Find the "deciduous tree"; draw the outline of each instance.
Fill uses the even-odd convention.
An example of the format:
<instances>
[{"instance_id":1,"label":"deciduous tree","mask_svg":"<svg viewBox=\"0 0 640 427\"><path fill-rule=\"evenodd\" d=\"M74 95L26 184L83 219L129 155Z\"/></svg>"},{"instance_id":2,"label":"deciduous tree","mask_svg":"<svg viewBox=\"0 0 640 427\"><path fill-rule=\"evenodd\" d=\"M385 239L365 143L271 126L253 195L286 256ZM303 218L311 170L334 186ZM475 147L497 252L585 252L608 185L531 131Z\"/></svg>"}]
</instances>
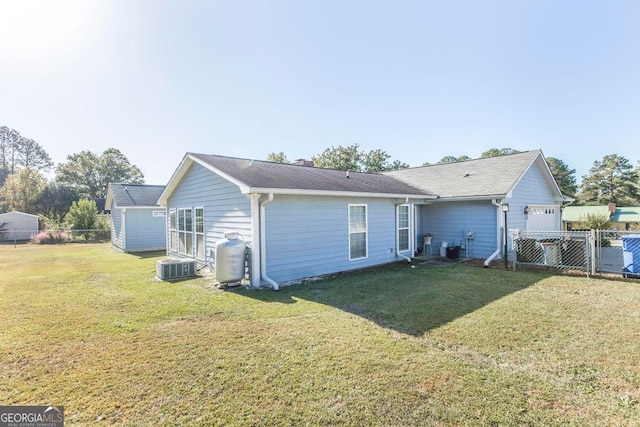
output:
<instances>
[{"instance_id":1,"label":"deciduous tree","mask_svg":"<svg viewBox=\"0 0 640 427\"><path fill-rule=\"evenodd\" d=\"M36 201L45 186L46 181L42 174L36 170L28 168L23 168L17 173L8 176L0 192L5 199L6 206L7 210L15 210L27 213L37 214Z\"/></svg>"},{"instance_id":2,"label":"deciduous tree","mask_svg":"<svg viewBox=\"0 0 640 427\"><path fill-rule=\"evenodd\" d=\"M322 153L312 158L315 166L343 170L369 172L374 173L406 168L410 165L398 160L389 163L390 156L386 151L378 149L367 152L359 150L359 145L355 144L347 147L340 146L328 148Z\"/></svg>"},{"instance_id":3,"label":"deciduous tree","mask_svg":"<svg viewBox=\"0 0 640 427\"><path fill-rule=\"evenodd\" d=\"M278 152L280 153L271 152L273 153L269 153L266 160L271 162L282 163L290 163L286 156L284 152Z\"/></svg>"},{"instance_id":4,"label":"deciduous tree","mask_svg":"<svg viewBox=\"0 0 640 427\"><path fill-rule=\"evenodd\" d=\"M500 149L494 148L488 150L481 154L481 158L498 156L510 154L515 154L521 152L512 148L502 148Z\"/></svg>"},{"instance_id":5,"label":"deciduous tree","mask_svg":"<svg viewBox=\"0 0 640 427\"><path fill-rule=\"evenodd\" d=\"M458 161L456 157L454 156L445 156L441 158L438 163L454 163Z\"/></svg>"},{"instance_id":6,"label":"deciduous tree","mask_svg":"<svg viewBox=\"0 0 640 427\"><path fill-rule=\"evenodd\" d=\"M102 198L106 196L108 183L144 184L144 175L138 167L131 164L127 158L118 149L109 148L100 155L87 151L69 155L66 163L58 165L57 170L56 181L69 186L77 191L81 197L90 198Z\"/></svg>"},{"instance_id":7,"label":"deciduous tree","mask_svg":"<svg viewBox=\"0 0 640 427\"><path fill-rule=\"evenodd\" d=\"M86 199L80 199L79 201L73 202L65 218L66 223L76 230L81 230L79 234L83 235L88 240L92 233L90 230L94 228L98 218L98 213L95 201Z\"/></svg>"},{"instance_id":8,"label":"deciduous tree","mask_svg":"<svg viewBox=\"0 0 640 427\"><path fill-rule=\"evenodd\" d=\"M79 196L73 188L66 186L54 181L47 183L43 190L40 194L35 203L37 212L56 222L61 222L64 217L69 210L73 202L79 199Z\"/></svg>"},{"instance_id":9,"label":"deciduous tree","mask_svg":"<svg viewBox=\"0 0 640 427\"><path fill-rule=\"evenodd\" d=\"M355 144L350 146L344 147L341 146L328 148L318 155L312 157L315 167L321 167L342 170L357 171L361 170L360 164L361 160L361 155L358 144Z\"/></svg>"}]
</instances>

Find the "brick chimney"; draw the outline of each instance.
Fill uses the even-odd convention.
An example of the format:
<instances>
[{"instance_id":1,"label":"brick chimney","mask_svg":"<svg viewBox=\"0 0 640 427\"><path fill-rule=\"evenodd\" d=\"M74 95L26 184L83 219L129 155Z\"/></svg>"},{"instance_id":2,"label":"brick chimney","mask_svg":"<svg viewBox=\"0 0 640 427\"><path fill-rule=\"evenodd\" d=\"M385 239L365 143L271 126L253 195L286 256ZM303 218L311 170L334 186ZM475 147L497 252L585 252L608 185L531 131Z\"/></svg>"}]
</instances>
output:
<instances>
[{"instance_id":1,"label":"brick chimney","mask_svg":"<svg viewBox=\"0 0 640 427\"><path fill-rule=\"evenodd\" d=\"M614 215L615 215L616 211L616 204L614 203L609 203L608 206L609 211L610 215L610 217Z\"/></svg>"},{"instance_id":2,"label":"brick chimney","mask_svg":"<svg viewBox=\"0 0 640 427\"><path fill-rule=\"evenodd\" d=\"M297 165L309 167L314 167L314 162L311 160L302 159L298 159L293 162L294 165Z\"/></svg>"}]
</instances>

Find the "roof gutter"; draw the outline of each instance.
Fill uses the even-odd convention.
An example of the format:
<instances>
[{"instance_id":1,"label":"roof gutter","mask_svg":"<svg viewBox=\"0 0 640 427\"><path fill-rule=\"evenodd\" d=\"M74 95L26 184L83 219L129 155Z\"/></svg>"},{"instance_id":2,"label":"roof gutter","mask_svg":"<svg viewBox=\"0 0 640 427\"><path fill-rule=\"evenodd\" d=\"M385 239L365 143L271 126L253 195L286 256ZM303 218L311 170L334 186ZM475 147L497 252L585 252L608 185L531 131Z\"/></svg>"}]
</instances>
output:
<instances>
[{"instance_id":1,"label":"roof gutter","mask_svg":"<svg viewBox=\"0 0 640 427\"><path fill-rule=\"evenodd\" d=\"M501 235L500 234L500 227L497 227L496 236L497 249L484 261L484 268L488 268L491 261L495 259L501 252L502 246L500 239ZM499 208L501 205L496 198L491 201L493 205ZM500 215L498 211L497 216L498 220L497 221L498 225L500 222ZM505 232L506 234L506 229Z\"/></svg>"},{"instance_id":2,"label":"roof gutter","mask_svg":"<svg viewBox=\"0 0 640 427\"><path fill-rule=\"evenodd\" d=\"M404 204L408 204L409 200L409 197L406 197L404 201L395 204L395 209L396 227L398 223L398 211L397 207ZM403 258L410 264L412 262L411 258L401 254L399 248L398 242L396 240L396 256ZM413 245L411 245L411 237L413 233L412 232L409 234L410 244L410 249L411 251ZM410 223L411 225L411 220ZM411 226L410 229L411 231Z\"/></svg>"},{"instance_id":3,"label":"roof gutter","mask_svg":"<svg viewBox=\"0 0 640 427\"><path fill-rule=\"evenodd\" d=\"M279 291L280 288L277 282L276 282L267 276L266 265L266 220L265 215L266 211L265 206L274 200L274 193L269 193L268 199L263 201L260 205L260 272L261 278L271 285L274 291Z\"/></svg>"},{"instance_id":4,"label":"roof gutter","mask_svg":"<svg viewBox=\"0 0 640 427\"><path fill-rule=\"evenodd\" d=\"M482 201L500 199L504 198L506 194L497 194L493 195L471 196L452 197L442 196L438 196L438 202L445 202L468 201Z\"/></svg>"},{"instance_id":5,"label":"roof gutter","mask_svg":"<svg viewBox=\"0 0 640 427\"><path fill-rule=\"evenodd\" d=\"M427 199L436 199L440 196L435 195L421 194L397 193L386 193L355 191L342 191L320 190L303 189L281 188L268 188L249 187L240 189L243 194L254 193L270 193L282 195L302 195L325 196L363 197L388 198L407 198L424 200Z\"/></svg>"}]
</instances>

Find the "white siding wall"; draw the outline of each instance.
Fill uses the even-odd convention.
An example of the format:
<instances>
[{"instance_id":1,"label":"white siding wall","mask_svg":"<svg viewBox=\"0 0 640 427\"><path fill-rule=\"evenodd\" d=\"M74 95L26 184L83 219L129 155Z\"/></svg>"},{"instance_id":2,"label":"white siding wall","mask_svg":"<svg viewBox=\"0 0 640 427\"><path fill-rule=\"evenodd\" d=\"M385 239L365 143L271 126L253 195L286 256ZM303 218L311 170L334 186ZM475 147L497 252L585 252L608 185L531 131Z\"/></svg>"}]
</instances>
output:
<instances>
[{"instance_id":1,"label":"white siding wall","mask_svg":"<svg viewBox=\"0 0 640 427\"><path fill-rule=\"evenodd\" d=\"M0 214L0 224L7 223L4 227L6 230L0 237L5 240L29 240L33 234L38 233L38 218L37 216L15 211L17 212L11 212Z\"/></svg>"},{"instance_id":2,"label":"white siding wall","mask_svg":"<svg viewBox=\"0 0 640 427\"><path fill-rule=\"evenodd\" d=\"M237 186L222 178L203 167L197 164L193 164L175 189L167 204L167 212L171 209L204 207L205 251L206 256L215 248L216 242L223 237L226 231L234 231L241 234L247 244L251 246L251 217L250 200L242 194ZM169 248L168 255L175 256L180 256L173 248ZM166 219L168 232L169 216L167 215Z\"/></svg>"},{"instance_id":3,"label":"white siding wall","mask_svg":"<svg viewBox=\"0 0 640 427\"><path fill-rule=\"evenodd\" d=\"M126 252L137 252L144 251L161 250L166 247L166 217L153 217L153 211L160 210L160 208L139 209L130 209L125 210L126 220L125 226Z\"/></svg>"},{"instance_id":4,"label":"white siding wall","mask_svg":"<svg viewBox=\"0 0 640 427\"><path fill-rule=\"evenodd\" d=\"M556 210L555 227L553 230L561 230L561 217L560 202L554 202L553 193L551 189L547 184L538 166L534 164L524 175L518 184L514 188L512 197L509 201L510 209L508 215L508 228L526 230L526 218L524 214L524 208L528 205L554 205L558 207Z\"/></svg>"},{"instance_id":5,"label":"white siding wall","mask_svg":"<svg viewBox=\"0 0 640 427\"><path fill-rule=\"evenodd\" d=\"M472 230L475 236L470 246L471 255L475 258L486 258L494 252L497 246L496 237L497 218L496 207L489 201L479 201L477 202L446 202L420 206L419 213L419 232L417 236L418 245L422 247L422 235L427 232L432 233L432 248L433 254L439 254L440 247L443 241L457 245L466 245L465 231ZM461 250L460 257L466 256L466 252Z\"/></svg>"},{"instance_id":6,"label":"white siding wall","mask_svg":"<svg viewBox=\"0 0 640 427\"><path fill-rule=\"evenodd\" d=\"M115 207L116 206L111 206L111 236L112 246L122 250L124 249L123 245L122 224L122 214L120 209Z\"/></svg>"},{"instance_id":7,"label":"white siding wall","mask_svg":"<svg viewBox=\"0 0 640 427\"><path fill-rule=\"evenodd\" d=\"M361 268L396 261L396 230L395 205L393 200L339 197L313 197L276 195L272 203L266 206L267 273L270 278L279 282ZM349 204L367 204L368 251L367 258L349 261Z\"/></svg>"}]
</instances>

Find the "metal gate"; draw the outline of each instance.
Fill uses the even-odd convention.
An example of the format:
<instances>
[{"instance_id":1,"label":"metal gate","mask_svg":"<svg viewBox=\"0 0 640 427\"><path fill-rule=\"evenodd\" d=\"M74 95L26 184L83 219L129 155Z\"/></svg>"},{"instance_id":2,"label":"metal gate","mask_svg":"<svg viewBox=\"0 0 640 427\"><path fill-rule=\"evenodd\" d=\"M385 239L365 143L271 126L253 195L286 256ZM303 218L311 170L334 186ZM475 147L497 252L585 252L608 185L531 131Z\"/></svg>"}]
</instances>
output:
<instances>
[{"instance_id":1,"label":"metal gate","mask_svg":"<svg viewBox=\"0 0 640 427\"><path fill-rule=\"evenodd\" d=\"M510 230L512 241L512 258L514 267L529 265L543 266L556 269L584 271L588 274L592 271L592 237L590 232L572 231L532 231L524 232Z\"/></svg>"}]
</instances>

